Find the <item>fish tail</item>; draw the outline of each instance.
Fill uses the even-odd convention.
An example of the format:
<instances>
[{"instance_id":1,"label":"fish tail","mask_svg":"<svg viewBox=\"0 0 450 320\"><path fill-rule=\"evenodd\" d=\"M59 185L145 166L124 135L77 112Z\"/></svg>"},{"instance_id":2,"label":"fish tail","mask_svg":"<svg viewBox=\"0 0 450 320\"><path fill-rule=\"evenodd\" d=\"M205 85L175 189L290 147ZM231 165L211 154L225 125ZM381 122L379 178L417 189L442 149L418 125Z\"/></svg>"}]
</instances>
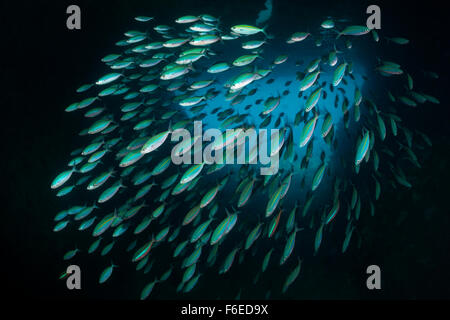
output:
<instances>
[{"instance_id":1,"label":"fish tail","mask_svg":"<svg viewBox=\"0 0 450 320\"><path fill-rule=\"evenodd\" d=\"M191 62L188 66L188 69L194 72L196 72L196 69L194 68L192 63Z\"/></svg>"},{"instance_id":2,"label":"fish tail","mask_svg":"<svg viewBox=\"0 0 450 320\"><path fill-rule=\"evenodd\" d=\"M336 53L341 53L344 51L340 51L336 48L336 44L334 42L334 48ZM337 39L337 38L336 37L336 39Z\"/></svg>"},{"instance_id":3,"label":"fish tail","mask_svg":"<svg viewBox=\"0 0 450 320\"><path fill-rule=\"evenodd\" d=\"M269 39L273 39L276 38L272 35L267 33L266 30L269 26L268 24L262 28L262 32L268 40Z\"/></svg>"}]
</instances>

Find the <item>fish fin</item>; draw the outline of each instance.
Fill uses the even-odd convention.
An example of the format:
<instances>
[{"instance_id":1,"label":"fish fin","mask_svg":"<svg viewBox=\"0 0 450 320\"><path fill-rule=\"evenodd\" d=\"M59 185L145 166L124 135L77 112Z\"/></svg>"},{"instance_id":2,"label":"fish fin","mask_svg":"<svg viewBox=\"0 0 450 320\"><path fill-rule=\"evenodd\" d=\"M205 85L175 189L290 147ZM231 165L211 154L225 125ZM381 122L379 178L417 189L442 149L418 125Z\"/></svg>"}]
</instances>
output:
<instances>
[{"instance_id":1,"label":"fish fin","mask_svg":"<svg viewBox=\"0 0 450 320\"><path fill-rule=\"evenodd\" d=\"M272 39L276 38L274 36L267 33L266 30L269 26L269 24L265 25L262 29L262 33L265 35L266 39Z\"/></svg>"},{"instance_id":2,"label":"fish fin","mask_svg":"<svg viewBox=\"0 0 450 320\"><path fill-rule=\"evenodd\" d=\"M194 67L192 63L191 62L188 66L188 69L194 72L198 71L194 68Z\"/></svg>"}]
</instances>

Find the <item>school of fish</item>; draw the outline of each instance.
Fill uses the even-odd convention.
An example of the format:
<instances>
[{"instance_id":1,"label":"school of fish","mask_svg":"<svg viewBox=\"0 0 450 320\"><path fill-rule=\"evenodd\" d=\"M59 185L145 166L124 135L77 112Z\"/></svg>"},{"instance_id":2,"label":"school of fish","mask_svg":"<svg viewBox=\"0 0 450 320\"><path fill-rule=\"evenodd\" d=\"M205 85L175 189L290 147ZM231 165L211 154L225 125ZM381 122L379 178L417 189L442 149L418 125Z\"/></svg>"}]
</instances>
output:
<instances>
[{"instance_id":1,"label":"school of fish","mask_svg":"<svg viewBox=\"0 0 450 320\"><path fill-rule=\"evenodd\" d=\"M402 46L408 50L409 40L401 37L384 37L362 25L351 25L347 21L328 17L312 32L296 31L282 37L269 34L267 29L245 24L228 26L209 14L180 16L169 25L159 24L156 17L139 16L134 19L135 29L125 32L112 52L100 59L104 66L97 78L77 89L77 98L64 111L79 113L87 124L79 134L84 144L70 154L68 165L52 180L51 187L61 200L62 209L54 218L54 232L63 233L68 230L78 230L93 240L88 248L73 247L64 255L63 260L72 260L81 254L99 254L105 270L99 275L99 284L114 280L114 273L121 271L116 265L125 255L142 275L141 300L150 297L152 292L170 278L178 283L177 294L193 291L203 275L212 280L248 260L258 259L259 270L250 275L254 284L263 281L268 269L282 271L286 280L274 289L285 293L299 276L305 256L317 254L331 232L337 232L341 243L331 243L343 253L347 251L361 214L375 215L375 204L384 190L413 187L405 171L408 166L420 167L421 150L432 145L426 134L407 127L400 115L404 112L417 112L419 105L439 104L439 99L418 89L421 81L432 81L440 77L433 71L422 72L379 57L373 57L374 66L367 69L367 76L356 72L352 53L357 45L370 41L380 46ZM281 133L278 151L283 164L277 174L263 176L258 174L258 166L214 164L174 165L171 160L171 152L181 155L192 152L196 137L177 145L169 138L178 129L193 130L194 119L208 121L213 117L220 128L279 128ZM286 91L281 94L269 89L278 81L277 70L295 60L295 64L282 74ZM374 93L362 84L370 78L397 84ZM308 56L301 53L306 48L313 48L323 53L304 63ZM264 56L277 49L277 41L288 48L271 59ZM219 149L238 139L237 135L212 148ZM244 100L259 98L241 109ZM333 228L338 219L346 228ZM288 107L284 102L293 94ZM59 278L64 279L68 276L64 271ZM312 161L314 153L320 160ZM330 98L335 103L323 103Z\"/></svg>"}]
</instances>

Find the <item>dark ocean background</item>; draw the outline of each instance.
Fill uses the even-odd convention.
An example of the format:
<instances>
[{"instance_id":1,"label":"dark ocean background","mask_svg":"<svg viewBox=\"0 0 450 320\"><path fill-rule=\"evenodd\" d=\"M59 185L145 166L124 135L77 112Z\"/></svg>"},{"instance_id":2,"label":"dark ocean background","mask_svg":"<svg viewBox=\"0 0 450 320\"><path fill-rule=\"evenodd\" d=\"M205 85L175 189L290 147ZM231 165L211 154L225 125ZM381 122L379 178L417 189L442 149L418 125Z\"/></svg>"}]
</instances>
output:
<instances>
[{"instance_id":1,"label":"dark ocean background","mask_svg":"<svg viewBox=\"0 0 450 320\"><path fill-rule=\"evenodd\" d=\"M129 29L133 16L148 15L170 23L177 17L193 13L208 13L221 18L223 24L231 26L242 23L253 24L265 1L198 1L155 0L64 1L2 2L0 6L3 40L1 61L2 151L1 173L3 190L0 230L2 288L10 298L103 299L134 299L140 291L139 276L132 265L123 263L113 280L102 286L98 284L98 275L104 267L95 257L85 255L76 261L83 271L81 291L69 291L58 277L68 264L62 260L72 233L62 235L52 232L54 215L61 210L61 203L50 188L50 184L71 151L79 147L77 132L82 128L81 119L63 111L73 101L77 87L96 77L101 57L112 52L114 44L123 32ZM275 1L269 29L272 34L288 34L318 23L328 16L342 17L365 22L367 5L379 4L382 14L382 29L388 34L406 37L412 42L396 59L406 65L421 65L424 69L436 71L441 78L421 87L440 99L441 105L427 105L406 115L403 121L427 134L433 142L432 148L419 155L423 168L419 170L408 170L407 174L413 189L398 188L396 192L384 193L376 204L377 212L374 218L361 217L363 241L359 250L355 245L345 255L325 250L302 267L301 274L284 297L272 290L272 298L281 299L450 299L450 213L448 202L450 171L450 117L448 93L450 53L447 14L443 5L436 1L419 2L403 1L368 2L364 1ZM153 297L157 299L208 298L212 289L220 298L234 299L247 273L234 273L218 279L217 283L200 282L189 295L174 295L177 282L158 289ZM69 32L66 27L66 8L72 4L80 5L82 13L82 30ZM382 271L382 290L370 291L366 289L366 266L378 264ZM283 280L273 269L273 278L266 282L265 290L278 287ZM266 292L259 290L247 290L242 298L263 299ZM79 246L86 247L92 242L90 237L85 243L77 242ZM249 264L249 273L255 265Z\"/></svg>"}]
</instances>

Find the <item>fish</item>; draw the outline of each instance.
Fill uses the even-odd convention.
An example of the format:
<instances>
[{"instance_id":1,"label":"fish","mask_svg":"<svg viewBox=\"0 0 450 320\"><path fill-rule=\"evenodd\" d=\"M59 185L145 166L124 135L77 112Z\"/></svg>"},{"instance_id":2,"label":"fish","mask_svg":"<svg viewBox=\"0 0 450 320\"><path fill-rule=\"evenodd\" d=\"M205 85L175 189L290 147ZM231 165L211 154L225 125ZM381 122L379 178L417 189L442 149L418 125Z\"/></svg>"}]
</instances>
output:
<instances>
[{"instance_id":1,"label":"fish","mask_svg":"<svg viewBox=\"0 0 450 320\"><path fill-rule=\"evenodd\" d=\"M106 75L97 80L95 84L101 86L112 83L113 82L120 78L123 75L120 73L110 73ZM111 59L110 57L109 60Z\"/></svg>"},{"instance_id":2,"label":"fish","mask_svg":"<svg viewBox=\"0 0 450 320\"><path fill-rule=\"evenodd\" d=\"M359 166L362 161L365 157L369 149L369 131L366 131L363 135L362 139L361 140L357 146L357 148L355 160L355 165L358 166Z\"/></svg>"},{"instance_id":3,"label":"fish","mask_svg":"<svg viewBox=\"0 0 450 320\"><path fill-rule=\"evenodd\" d=\"M305 32L294 32L287 41L287 43L293 43L302 41L306 39L310 34L311 33Z\"/></svg>"},{"instance_id":4,"label":"fish","mask_svg":"<svg viewBox=\"0 0 450 320\"><path fill-rule=\"evenodd\" d=\"M321 96L322 90L322 88L320 87L313 92L312 92L308 98L305 103L305 111L308 112L317 105L318 102Z\"/></svg>"},{"instance_id":5,"label":"fish","mask_svg":"<svg viewBox=\"0 0 450 320\"><path fill-rule=\"evenodd\" d=\"M212 235L211 234L210 244L213 245L220 241L221 239L225 234L228 227L228 225L230 222L230 220L228 216L226 218L222 220L222 221L215 229Z\"/></svg>"},{"instance_id":6,"label":"fish","mask_svg":"<svg viewBox=\"0 0 450 320\"><path fill-rule=\"evenodd\" d=\"M385 62L385 63L381 65L374 69L377 71L382 75L385 76L399 75L403 74L403 71L399 65L394 64Z\"/></svg>"},{"instance_id":7,"label":"fish","mask_svg":"<svg viewBox=\"0 0 450 320\"><path fill-rule=\"evenodd\" d=\"M283 286L282 292L285 293L289 287L297 278L300 272L301 268L302 261L299 257L298 259L298 263L297 265L288 275Z\"/></svg>"},{"instance_id":8,"label":"fish","mask_svg":"<svg viewBox=\"0 0 450 320\"><path fill-rule=\"evenodd\" d=\"M201 19L202 18L198 16L188 15L176 19L175 22L181 24L192 23L197 21Z\"/></svg>"},{"instance_id":9,"label":"fish","mask_svg":"<svg viewBox=\"0 0 450 320\"><path fill-rule=\"evenodd\" d=\"M283 63L287 61L288 57L287 55L280 55L276 57L273 63L274 65L278 65Z\"/></svg>"},{"instance_id":10,"label":"fish","mask_svg":"<svg viewBox=\"0 0 450 320\"><path fill-rule=\"evenodd\" d=\"M248 250L259 237L261 233L262 223L259 223L249 234L246 240L244 248L246 250Z\"/></svg>"},{"instance_id":11,"label":"fish","mask_svg":"<svg viewBox=\"0 0 450 320\"><path fill-rule=\"evenodd\" d=\"M203 197L200 202L200 208L203 208L209 205L214 199L217 195L219 190L220 185L217 185L208 191Z\"/></svg>"},{"instance_id":12,"label":"fish","mask_svg":"<svg viewBox=\"0 0 450 320\"><path fill-rule=\"evenodd\" d=\"M270 217L277 207L282 197L282 194L284 187L282 184L270 197L266 208L266 214L265 212L266 217Z\"/></svg>"},{"instance_id":13,"label":"fish","mask_svg":"<svg viewBox=\"0 0 450 320\"><path fill-rule=\"evenodd\" d=\"M295 228L288 237L280 260L280 265L284 264L286 261L291 255L293 251L295 245L295 241L296 233L299 231L303 230L303 228L299 228L295 227Z\"/></svg>"},{"instance_id":14,"label":"fish","mask_svg":"<svg viewBox=\"0 0 450 320\"><path fill-rule=\"evenodd\" d=\"M153 290L154 287L156 283L160 282L160 280L155 279L154 281L147 284L142 290L141 294L140 299L143 300L147 299L149 295L150 295Z\"/></svg>"},{"instance_id":15,"label":"fish","mask_svg":"<svg viewBox=\"0 0 450 320\"><path fill-rule=\"evenodd\" d=\"M245 66L250 64L256 60L256 58L261 57L257 54L251 54L249 55L244 55L237 58L232 62L232 65L235 66L240 67Z\"/></svg>"},{"instance_id":16,"label":"fish","mask_svg":"<svg viewBox=\"0 0 450 320\"><path fill-rule=\"evenodd\" d=\"M377 119L378 127L380 135L381 140L384 140L386 137L386 129L385 124L382 118L378 113L377 115Z\"/></svg>"},{"instance_id":17,"label":"fish","mask_svg":"<svg viewBox=\"0 0 450 320\"><path fill-rule=\"evenodd\" d=\"M248 50L253 50L257 49L262 46L262 45L266 43L266 40L251 40L253 41L248 41L242 44L242 48Z\"/></svg>"},{"instance_id":18,"label":"fish","mask_svg":"<svg viewBox=\"0 0 450 320\"><path fill-rule=\"evenodd\" d=\"M263 115L267 115L276 109L280 104L281 99L279 95L278 97L269 97L264 103L264 109L262 112Z\"/></svg>"},{"instance_id":19,"label":"fish","mask_svg":"<svg viewBox=\"0 0 450 320\"><path fill-rule=\"evenodd\" d=\"M231 31L237 34L246 36L251 35L253 35L261 32L262 33L267 37L268 37L267 32L266 34L265 28L259 28L254 26L248 25L236 25L232 27L231 26Z\"/></svg>"},{"instance_id":20,"label":"fish","mask_svg":"<svg viewBox=\"0 0 450 320\"><path fill-rule=\"evenodd\" d=\"M185 293L189 292L194 288L198 281L201 275L201 273L199 273L190 280L184 287L183 292Z\"/></svg>"},{"instance_id":21,"label":"fish","mask_svg":"<svg viewBox=\"0 0 450 320\"><path fill-rule=\"evenodd\" d=\"M370 29L366 26L355 25L351 26L348 26L344 28L340 33L339 31L337 38L338 38L343 35L350 36L357 36L364 35L370 32Z\"/></svg>"},{"instance_id":22,"label":"fish","mask_svg":"<svg viewBox=\"0 0 450 320\"><path fill-rule=\"evenodd\" d=\"M145 16L139 16L135 17L135 20L141 22L148 22L154 19L153 17Z\"/></svg>"},{"instance_id":23,"label":"fish","mask_svg":"<svg viewBox=\"0 0 450 320\"><path fill-rule=\"evenodd\" d=\"M69 251L64 255L63 259L65 260L69 260L73 258L80 250L77 248L74 249Z\"/></svg>"},{"instance_id":24,"label":"fish","mask_svg":"<svg viewBox=\"0 0 450 320\"><path fill-rule=\"evenodd\" d=\"M319 228L318 228L315 236L314 245L314 254L317 254L318 251L322 242L323 234L323 230L324 224L321 224Z\"/></svg>"},{"instance_id":25,"label":"fish","mask_svg":"<svg viewBox=\"0 0 450 320\"><path fill-rule=\"evenodd\" d=\"M336 216L339 211L340 207L340 204L339 199L335 199L334 204L330 211L329 212L325 220L325 224L329 224Z\"/></svg>"},{"instance_id":26,"label":"fish","mask_svg":"<svg viewBox=\"0 0 450 320\"><path fill-rule=\"evenodd\" d=\"M386 41L387 40L396 44L403 45L405 45L409 43L409 40L405 38L399 37L386 37Z\"/></svg>"},{"instance_id":27,"label":"fish","mask_svg":"<svg viewBox=\"0 0 450 320\"><path fill-rule=\"evenodd\" d=\"M132 259L133 262L137 262L143 259L147 256L151 249L155 241L155 239L153 236L152 239L136 251Z\"/></svg>"},{"instance_id":28,"label":"fish","mask_svg":"<svg viewBox=\"0 0 450 320\"><path fill-rule=\"evenodd\" d=\"M216 74L214 73L219 73L229 70L231 66L226 62L220 62L218 63L217 63L208 68L207 71L209 73Z\"/></svg>"},{"instance_id":29,"label":"fish","mask_svg":"<svg viewBox=\"0 0 450 320\"><path fill-rule=\"evenodd\" d=\"M300 139L300 147L303 147L307 145L311 138L315 129L316 123L317 123L318 115L316 114L315 116L306 123L305 124L301 132Z\"/></svg>"},{"instance_id":30,"label":"fish","mask_svg":"<svg viewBox=\"0 0 450 320\"><path fill-rule=\"evenodd\" d=\"M67 170L61 173L53 180L51 185L51 189L56 189L62 186L63 185L70 179L72 175L75 171L76 170L74 166L71 170Z\"/></svg>"},{"instance_id":31,"label":"fish","mask_svg":"<svg viewBox=\"0 0 450 320\"><path fill-rule=\"evenodd\" d=\"M312 191L315 191L319 185L322 180L326 168L326 164L324 162L317 170L314 176L312 186Z\"/></svg>"},{"instance_id":32,"label":"fish","mask_svg":"<svg viewBox=\"0 0 450 320\"><path fill-rule=\"evenodd\" d=\"M249 181L243 186L241 194L238 201L237 207L240 208L244 206L247 203L251 196L253 189L255 180L253 179L249 179Z\"/></svg>"},{"instance_id":33,"label":"fish","mask_svg":"<svg viewBox=\"0 0 450 320\"><path fill-rule=\"evenodd\" d=\"M99 281L100 284L106 282L111 276L114 268L117 267L116 265L112 264L111 265L104 269L100 276Z\"/></svg>"},{"instance_id":34,"label":"fish","mask_svg":"<svg viewBox=\"0 0 450 320\"><path fill-rule=\"evenodd\" d=\"M118 180L114 185L109 188L104 190L100 195L98 199L98 203L104 203L109 200L111 199L119 192L120 188L126 187L122 184L122 180Z\"/></svg>"},{"instance_id":35,"label":"fish","mask_svg":"<svg viewBox=\"0 0 450 320\"><path fill-rule=\"evenodd\" d=\"M140 150L141 154L146 154L151 152L159 148L166 140L172 131L169 129L158 134L147 140Z\"/></svg>"},{"instance_id":36,"label":"fish","mask_svg":"<svg viewBox=\"0 0 450 320\"><path fill-rule=\"evenodd\" d=\"M320 73L320 70L317 70L305 76L300 83L300 91L304 91L313 86L317 79Z\"/></svg>"},{"instance_id":37,"label":"fish","mask_svg":"<svg viewBox=\"0 0 450 320\"><path fill-rule=\"evenodd\" d=\"M348 65L346 62L344 62L335 69L333 76L333 85L334 87L338 86L343 79L346 69Z\"/></svg>"},{"instance_id":38,"label":"fish","mask_svg":"<svg viewBox=\"0 0 450 320\"><path fill-rule=\"evenodd\" d=\"M226 258L219 272L219 274L223 274L229 271L234 261L236 254L240 249L241 248L237 247L231 251Z\"/></svg>"},{"instance_id":39,"label":"fish","mask_svg":"<svg viewBox=\"0 0 450 320\"><path fill-rule=\"evenodd\" d=\"M321 130L321 134L322 138L326 138L327 136L330 132L333 126L332 117L330 113L327 113L324 120L322 124Z\"/></svg>"},{"instance_id":40,"label":"fish","mask_svg":"<svg viewBox=\"0 0 450 320\"><path fill-rule=\"evenodd\" d=\"M321 23L321 27L325 29L330 29L334 28L335 25L333 20L332 19L328 19L326 20Z\"/></svg>"}]
</instances>

